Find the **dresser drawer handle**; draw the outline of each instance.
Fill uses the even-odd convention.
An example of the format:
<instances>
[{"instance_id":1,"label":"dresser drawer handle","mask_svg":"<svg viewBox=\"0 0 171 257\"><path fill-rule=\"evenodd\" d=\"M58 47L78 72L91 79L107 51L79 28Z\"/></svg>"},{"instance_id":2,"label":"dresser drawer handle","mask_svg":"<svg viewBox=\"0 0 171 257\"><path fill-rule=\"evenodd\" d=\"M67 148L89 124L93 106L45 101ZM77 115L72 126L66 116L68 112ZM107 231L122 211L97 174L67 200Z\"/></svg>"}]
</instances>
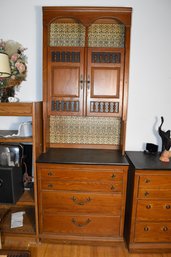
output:
<instances>
[{"instance_id":1,"label":"dresser drawer handle","mask_svg":"<svg viewBox=\"0 0 171 257\"><path fill-rule=\"evenodd\" d=\"M52 188L53 186L53 184L48 184L48 188Z\"/></svg>"},{"instance_id":2,"label":"dresser drawer handle","mask_svg":"<svg viewBox=\"0 0 171 257\"><path fill-rule=\"evenodd\" d=\"M150 204L146 205L147 210L148 209L151 209L152 205L151 207L151 204Z\"/></svg>"},{"instance_id":3,"label":"dresser drawer handle","mask_svg":"<svg viewBox=\"0 0 171 257\"><path fill-rule=\"evenodd\" d=\"M111 190L115 190L115 186L113 184L111 187Z\"/></svg>"},{"instance_id":4,"label":"dresser drawer handle","mask_svg":"<svg viewBox=\"0 0 171 257\"><path fill-rule=\"evenodd\" d=\"M112 174L111 178L112 177L113 180L116 176L115 174Z\"/></svg>"},{"instance_id":5,"label":"dresser drawer handle","mask_svg":"<svg viewBox=\"0 0 171 257\"><path fill-rule=\"evenodd\" d=\"M145 197L149 196L149 192L146 191L144 194Z\"/></svg>"},{"instance_id":6,"label":"dresser drawer handle","mask_svg":"<svg viewBox=\"0 0 171 257\"><path fill-rule=\"evenodd\" d=\"M53 174L54 173L50 171L49 173L48 171L48 176L52 176Z\"/></svg>"},{"instance_id":7,"label":"dresser drawer handle","mask_svg":"<svg viewBox=\"0 0 171 257\"><path fill-rule=\"evenodd\" d=\"M166 232L167 230L168 232L168 227L167 226L163 226L162 229L162 231Z\"/></svg>"},{"instance_id":8,"label":"dresser drawer handle","mask_svg":"<svg viewBox=\"0 0 171 257\"><path fill-rule=\"evenodd\" d=\"M170 204L166 204L165 207L166 209L170 209L171 207L171 205Z\"/></svg>"},{"instance_id":9,"label":"dresser drawer handle","mask_svg":"<svg viewBox=\"0 0 171 257\"><path fill-rule=\"evenodd\" d=\"M79 227L83 227L89 224L91 221L89 218L83 223L76 222L78 221L74 218L72 218L72 222L75 226Z\"/></svg>"},{"instance_id":10,"label":"dresser drawer handle","mask_svg":"<svg viewBox=\"0 0 171 257\"><path fill-rule=\"evenodd\" d=\"M150 179L145 179L145 183L150 183Z\"/></svg>"},{"instance_id":11,"label":"dresser drawer handle","mask_svg":"<svg viewBox=\"0 0 171 257\"><path fill-rule=\"evenodd\" d=\"M81 200L78 200L74 195L71 199L75 204L80 205L84 205L92 200L91 199L89 196L87 199L83 200L79 201Z\"/></svg>"},{"instance_id":12,"label":"dresser drawer handle","mask_svg":"<svg viewBox=\"0 0 171 257\"><path fill-rule=\"evenodd\" d=\"M144 231L146 231L146 232L150 230L148 226L146 226L145 228L144 226Z\"/></svg>"}]
</instances>

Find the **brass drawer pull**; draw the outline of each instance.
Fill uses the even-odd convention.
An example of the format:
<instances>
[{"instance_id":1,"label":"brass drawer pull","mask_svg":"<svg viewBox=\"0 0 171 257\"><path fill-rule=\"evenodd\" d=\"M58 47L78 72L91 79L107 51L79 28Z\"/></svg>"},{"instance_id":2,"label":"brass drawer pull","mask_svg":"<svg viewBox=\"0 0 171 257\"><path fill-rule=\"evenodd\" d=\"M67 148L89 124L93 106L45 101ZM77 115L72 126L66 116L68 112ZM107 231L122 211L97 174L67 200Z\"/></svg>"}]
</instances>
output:
<instances>
[{"instance_id":1,"label":"brass drawer pull","mask_svg":"<svg viewBox=\"0 0 171 257\"><path fill-rule=\"evenodd\" d=\"M70 199L76 204L79 205L84 205L92 200L91 199L89 196L87 199L81 201L79 200L74 196Z\"/></svg>"},{"instance_id":2,"label":"brass drawer pull","mask_svg":"<svg viewBox=\"0 0 171 257\"><path fill-rule=\"evenodd\" d=\"M116 176L115 174L112 174L111 178L112 177L113 180Z\"/></svg>"},{"instance_id":3,"label":"brass drawer pull","mask_svg":"<svg viewBox=\"0 0 171 257\"><path fill-rule=\"evenodd\" d=\"M75 226L80 227L82 227L87 225L92 221L88 218L84 223L78 223L76 219L74 218L72 218L72 222Z\"/></svg>"},{"instance_id":4,"label":"brass drawer pull","mask_svg":"<svg viewBox=\"0 0 171 257\"><path fill-rule=\"evenodd\" d=\"M150 204L146 205L147 210L148 209L151 209L152 205L151 207L151 204Z\"/></svg>"},{"instance_id":5,"label":"brass drawer pull","mask_svg":"<svg viewBox=\"0 0 171 257\"><path fill-rule=\"evenodd\" d=\"M113 184L111 187L111 190L115 190L115 186Z\"/></svg>"},{"instance_id":6,"label":"brass drawer pull","mask_svg":"<svg viewBox=\"0 0 171 257\"><path fill-rule=\"evenodd\" d=\"M150 230L148 226L146 226L145 228L144 226L144 231L146 231L146 232Z\"/></svg>"},{"instance_id":7,"label":"brass drawer pull","mask_svg":"<svg viewBox=\"0 0 171 257\"><path fill-rule=\"evenodd\" d=\"M48 176L52 176L53 174L53 172L49 171L48 174Z\"/></svg>"},{"instance_id":8,"label":"brass drawer pull","mask_svg":"<svg viewBox=\"0 0 171 257\"><path fill-rule=\"evenodd\" d=\"M170 209L171 207L171 205L170 204L166 204L165 207L166 209Z\"/></svg>"},{"instance_id":9,"label":"brass drawer pull","mask_svg":"<svg viewBox=\"0 0 171 257\"><path fill-rule=\"evenodd\" d=\"M150 179L145 179L145 183L150 183Z\"/></svg>"},{"instance_id":10,"label":"brass drawer pull","mask_svg":"<svg viewBox=\"0 0 171 257\"><path fill-rule=\"evenodd\" d=\"M166 232L167 230L168 232L168 227L167 226L163 226L162 229L162 231Z\"/></svg>"},{"instance_id":11,"label":"brass drawer pull","mask_svg":"<svg viewBox=\"0 0 171 257\"><path fill-rule=\"evenodd\" d=\"M146 191L144 194L145 197L149 196L149 192Z\"/></svg>"}]
</instances>

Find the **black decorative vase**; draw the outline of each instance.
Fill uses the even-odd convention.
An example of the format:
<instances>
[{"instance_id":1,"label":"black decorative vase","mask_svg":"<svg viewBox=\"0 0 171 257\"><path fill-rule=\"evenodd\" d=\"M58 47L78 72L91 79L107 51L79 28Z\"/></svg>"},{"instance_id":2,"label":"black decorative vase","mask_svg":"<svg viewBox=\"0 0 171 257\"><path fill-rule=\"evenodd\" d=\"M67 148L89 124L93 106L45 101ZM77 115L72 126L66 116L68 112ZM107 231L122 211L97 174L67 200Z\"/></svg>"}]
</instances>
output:
<instances>
[{"instance_id":1,"label":"black decorative vase","mask_svg":"<svg viewBox=\"0 0 171 257\"><path fill-rule=\"evenodd\" d=\"M15 93L15 91L13 87L9 87L7 88L0 88L0 102L8 102L8 97L14 97Z\"/></svg>"}]
</instances>

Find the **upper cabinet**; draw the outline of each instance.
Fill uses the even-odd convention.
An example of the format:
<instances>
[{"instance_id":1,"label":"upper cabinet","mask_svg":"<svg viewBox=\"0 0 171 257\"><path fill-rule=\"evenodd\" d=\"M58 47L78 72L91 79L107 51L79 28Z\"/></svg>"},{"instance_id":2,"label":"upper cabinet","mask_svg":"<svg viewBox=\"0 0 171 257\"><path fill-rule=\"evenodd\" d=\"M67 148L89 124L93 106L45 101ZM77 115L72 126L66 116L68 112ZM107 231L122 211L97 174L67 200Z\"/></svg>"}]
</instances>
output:
<instances>
[{"instance_id":1,"label":"upper cabinet","mask_svg":"<svg viewBox=\"0 0 171 257\"><path fill-rule=\"evenodd\" d=\"M77 21L73 19L69 19L59 18L52 22L49 27L48 40L49 44L48 49L48 91L49 113L53 114L72 115L82 115L84 106L83 102L84 84L85 77L84 73L85 49L84 51L85 43L85 28L82 24Z\"/></svg>"},{"instance_id":2,"label":"upper cabinet","mask_svg":"<svg viewBox=\"0 0 171 257\"><path fill-rule=\"evenodd\" d=\"M128 82L129 60L130 36L131 16L132 8L96 7L43 7L43 70L44 86L43 90L44 94L44 104L45 126L47 130L49 126L47 121L49 116L56 116L103 117L119 117L122 121L126 120Z\"/></svg>"}]
</instances>

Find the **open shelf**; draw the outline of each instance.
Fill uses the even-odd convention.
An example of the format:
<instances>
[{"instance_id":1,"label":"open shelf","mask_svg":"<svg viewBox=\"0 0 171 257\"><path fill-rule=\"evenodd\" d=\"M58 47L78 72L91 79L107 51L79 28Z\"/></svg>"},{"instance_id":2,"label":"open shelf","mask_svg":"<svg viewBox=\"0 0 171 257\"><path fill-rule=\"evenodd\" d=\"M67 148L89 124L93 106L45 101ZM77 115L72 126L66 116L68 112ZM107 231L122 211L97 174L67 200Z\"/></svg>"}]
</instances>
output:
<instances>
[{"instance_id":1,"label":"open shelf","mask_svg":"<svg viewBox=\"0 0 171 257\"><path fill-rule=\"evenodd\" d=\"M25 190L23 194L19 200L16 204L18 206L33 206L35 205L34 196L34 190L32 189L30 190Z\"/></svg>"},{"instance_id":2,"label":"open shelf","mask_svg":"<svg viewBox=\"0 0 171 257\"><path fill-rule=\"evenodd\" d=\"M33 137L32 136L28 137L24 137L14 136L11 135L15 134L15 136L18 132L18 130L0 130L0 143L15 143L13 142L17 143L15 142L19 143L17 142L24 143L32 143L33 139ZM6 137L7 136L9 137Z\"/></svg>"},{"instance_id":3,"label":"open shelf","mask_svg":"<svg viewBox=\"0 0 171 257\"><path fill-rule=\"evenodd\" d=\"M33 110L33 103L31 102L18 102L16 103L0 103L0 116L32 116Z\"/></svg>"},{"instance_id":4,"label":"open shelf","mask_svg":"<svg viewBox=\"0 0 171 257\"><path fill-rule=\"evenodd\" d=\"M9 137L7 138L0 138L0 143L15 143L13 142L17 143L19 142L22 143L32 143L33 140L32 137Z\"/></svg>"},{"instance_id":5,"label":"open shelf","mask_svg":"<svg viewBox=\"0 0 171 257\"><path fill-rule=\"evenodd\" d=\"M32 168L34 172L34 184L33 188L24 191L17 203L13 204L0 203L0 214L3 213L4 209L8 210L8 212L5 216L1 222L0 227L2 234L3 239L7 240L12 238L12 242L16 237L17 239L21 238L21 240L28 237L34 240L38 240L38 221L37 198L37 193L36 170L36 160L42 152L42 129L43 125L42 108L42 102L19 102L15 103L0 103L0 116L8 117L11 116L20 117L22 120L22 117L28 117L28 119L32 121L32 137L27 137L9 136L10 135L17 134L19 130L9 130L7 127L7 130L0 130L0 143L7 143L12 144L16 143L20 144L32 145ZM19 211L25 211L24 218L23 226L16 228L11 228L11 213ZM8 137L3 137L7 135Z\"/></svg>"},{"instance_id":6,"label":"open shelf","mask_svg":"<svg viewBox=\"0 0 171 257\"><path fill-rule=\"evenodd\" d=\"M24 207L10 207L8 212L5 217L1 225L1 230L3 233L16 234L28 234L35 235L35 211L33 207L26 207L22 206ZM23 227L11 228L11 214L20 211L24 211L25 213L23 217L24 217L23 222Z\"/></svg>"}]
</instances>

